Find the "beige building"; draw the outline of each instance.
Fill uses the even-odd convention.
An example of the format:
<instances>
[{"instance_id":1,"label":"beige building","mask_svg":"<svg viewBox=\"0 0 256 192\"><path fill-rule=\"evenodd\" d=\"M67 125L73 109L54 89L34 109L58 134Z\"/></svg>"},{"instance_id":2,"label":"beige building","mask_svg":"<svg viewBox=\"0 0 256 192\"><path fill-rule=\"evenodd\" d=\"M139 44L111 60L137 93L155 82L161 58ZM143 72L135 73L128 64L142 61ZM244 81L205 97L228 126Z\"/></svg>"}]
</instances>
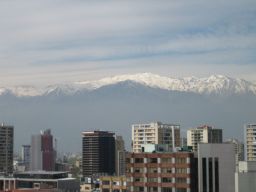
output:
<instances>
[{"instance_id":1,"label":"beige building","mask_svg":"<svg viewBox=\"0 0 256 192\"><path fill-rule=\"evenodd\" d=\"M149 144L168 144L171 149L172 147L173 151L174 151L176 147L180 147L180 125L168 124L164 124L160 122L151 122L153 123L143 124L136 124L132 125L132 148L134 153L138 153L142 152L142 145Z\"/></svg>"},{"instance_id":2,"label":"beige building","mask_svg":"<svg viewBox=\"0 0 256 192\"><path fill-rule=\"evenodd\" d=\"M123 139L122 136L116 136L115 141L115 156L116 160L114 161L116 161L115 166L115 174L118 176L125 175L125 156L126 152L125 149L125 144Z\"/></svg>"},{"instance_id":3,"label":"beige building","mask_svg":"<svg viewBox=\"0 0 256 192\"><path fill-rule=\"evenodd\" d=\"M205 125L200 127L189 129L187 132L187 144L188 146L192 146L193 151L197 151L198 149L198 144L201 143L222 143L222 129L217 129L210 127L212 126Z\"/></svg>"},{"instance_id":4,"label":"beige building","mask_svg":"<svg viewBox=\"0 0 256 192\"><path fill-rule=\"evenodd\" d=\"M256 124L247 124L249 125L245 125L244 131L245 143L245 157L247 161L256 161Z\"/></svg>"},{"instance_id":5,"label":"beige building","mask_svg":"<svg viewBox=\"0 0 256 192\"><path fill-rule=\"evenodd\" d=\"M234 138L228 140L224 143L228 143L233 144L235 152L236 162L237 167L239 163L239 161L244 161L244 144L236 139L232 139Z\"/></svg>"}]
</instances>

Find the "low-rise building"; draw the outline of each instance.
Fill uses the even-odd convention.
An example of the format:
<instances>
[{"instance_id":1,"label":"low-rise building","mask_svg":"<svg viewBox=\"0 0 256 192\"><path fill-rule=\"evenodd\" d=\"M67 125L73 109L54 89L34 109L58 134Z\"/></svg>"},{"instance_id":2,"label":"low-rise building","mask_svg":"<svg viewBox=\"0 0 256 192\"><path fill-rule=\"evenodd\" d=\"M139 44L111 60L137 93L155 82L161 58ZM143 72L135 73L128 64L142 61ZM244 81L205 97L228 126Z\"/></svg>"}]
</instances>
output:
<instances>
[{"instance_id":1,"label":"low-rise building","mask_svg":"<svg viewBox=\"0 0 256 192\"><path fill-rule=\"evenodd\" d=\"M73 178L69 178L68 176L68 172L58 172L36 171L27 171L29 172L15 173L14 172L13 177L0 177L0 191L21 191L26 190L35 191L60 191L79 192L80 188L79 181Z\"/></svg>"},{"instance_id":2,"label":"low-rise building","mask_svg":"<svg viewBox=\"0 0 256 192\"><path fill-rule=\"evenodd\" d=\"M126 177L124 176L102 176L104 177L100 177L100 191L103 192L127 192L127 186Z\"/></svg>"}]
</instances>

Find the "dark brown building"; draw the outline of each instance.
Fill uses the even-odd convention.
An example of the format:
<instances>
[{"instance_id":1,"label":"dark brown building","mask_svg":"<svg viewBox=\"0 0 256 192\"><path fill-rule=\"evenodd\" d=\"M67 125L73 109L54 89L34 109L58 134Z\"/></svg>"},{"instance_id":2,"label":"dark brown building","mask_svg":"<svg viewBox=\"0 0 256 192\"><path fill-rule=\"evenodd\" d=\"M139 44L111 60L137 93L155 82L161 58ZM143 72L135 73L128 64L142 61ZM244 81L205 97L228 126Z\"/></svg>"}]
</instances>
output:
<instances>
[{"instance_id":1,"label":"dark brown building","mask_svg":"<svg viewBox=\"0 0 256 192\"><path fill-rule=\"evenodd\" d=\"M85 177L89 177L103 175L113 175L115 172L115 142L114 133L103 131L93 131L91 132L84 132L82 133L83 141L82 147L83 151L82 158L82 166L83 176Z\"/></svg>"},{"instance_id":2,"label":"dark brown building","mask_svg":"<svg viewBox=\"0 0 256 192\"><path fill-rule=\"evenodd\" d=\"M128 191L133 192L141 192L145 191L150 192L197 192L197 162L195 157L194 159L194 154L190 152L165 152L161 153L128 153L126 160L126 169L127 185Z\"/></svg>"}]
</instances>

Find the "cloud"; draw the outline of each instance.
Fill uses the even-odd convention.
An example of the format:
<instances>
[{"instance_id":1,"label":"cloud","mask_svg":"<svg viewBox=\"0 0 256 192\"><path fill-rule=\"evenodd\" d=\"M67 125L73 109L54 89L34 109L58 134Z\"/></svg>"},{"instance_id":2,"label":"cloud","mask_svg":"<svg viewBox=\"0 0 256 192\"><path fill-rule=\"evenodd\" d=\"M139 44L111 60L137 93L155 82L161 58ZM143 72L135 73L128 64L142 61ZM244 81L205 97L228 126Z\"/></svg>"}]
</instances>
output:
<instances>
[{"instance_id":1,"label":"cloud","mask_svg":"<svg viewBox=\"0 0 256 192\"><path fill-rule=\"evenodd\" d=\"M110 74L124 73L126 71L143 71L156 70L163 73L168 69L179 66L195 69L189 72L194 75L198 74L198 69L202 66L216 66L216 70L223 69L220 65L230 66L239 65L233 69L233 74L237 75L238 70L246 65L250 72L255 69L256 29L256 4L254 0L246 0L206 1L202 0L190 1L179 1L175 0L158 2L150 0L144 1L85 1L77 0L73 1L57 0L34 1L30 0L20 1L0 1L0 66L3 72L8 72L3 82L11 81L13 77L18 76L29 78L33 78L35 73L55 74L55 76L64 77L71 71L75 74L80 74L82 69L89 71L96 76L104 76L107 70ZM204 72L208 74L207 67ZM78 79L84 77L77 75Z\"/></svg>"}]
</instances>

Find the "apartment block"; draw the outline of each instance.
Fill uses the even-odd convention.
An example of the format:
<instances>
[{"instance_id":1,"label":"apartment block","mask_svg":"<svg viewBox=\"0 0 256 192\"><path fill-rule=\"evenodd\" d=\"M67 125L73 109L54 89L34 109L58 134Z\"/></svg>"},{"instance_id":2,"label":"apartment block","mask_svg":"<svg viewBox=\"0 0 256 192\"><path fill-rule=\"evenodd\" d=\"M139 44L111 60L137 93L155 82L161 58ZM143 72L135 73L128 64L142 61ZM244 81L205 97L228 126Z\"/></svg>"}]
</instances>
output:
<instances>
[{"instance_id":1,"label":"apartment block","mask_svg":"<svg viewBox=\"0 0 256 192\"><path fill-rule=\"evenodd\" d=\"M129 153L127 156L126 168L127 186L128 191L133 192L197 192L197 162L195 157L194 159L194 154L189 152L164 152L160 153L158 152L156 153Z\"/></svg>"},{"instance_id":2,"label":"apartment block","mask_svg":"<svg viewBox=\"0 0 256 192\"><path fill-rule=\"evenodd\" d=\"M207 125L206 125L195 128L189 129L187 132L187 144L188 146L192 146L193 151L195 151L196 152L198 148L198 144L201 143L222 143L223 140L222 129L217 129Z\"/></svg>"},{"instance_id":3,"label":"apartment block","mask_svg":"<svg viewBox=\"0 0 256 192\"><path fill-rule=\"evenodd\" d=\"M142 152L142 145L149 144L165 144L169 145L175 152L175 148L180 146L180 127L179 125L169 124L164 124L160 122L151 122L153 123L145 124L136 124L132 125L132 148L133 152L138 153Z\"/></svg>"},{"instance_id":4,"label":"apartment block","mask_svg":"<svg viewBox=\"0 0 256 192\"><path fill-rule=\"evenodd\" d=\"M256 161L256 124L247 124L249 125L245 125L244 130L245 149L245 160L248 161Z\"/></svg>"}]
</instances>

